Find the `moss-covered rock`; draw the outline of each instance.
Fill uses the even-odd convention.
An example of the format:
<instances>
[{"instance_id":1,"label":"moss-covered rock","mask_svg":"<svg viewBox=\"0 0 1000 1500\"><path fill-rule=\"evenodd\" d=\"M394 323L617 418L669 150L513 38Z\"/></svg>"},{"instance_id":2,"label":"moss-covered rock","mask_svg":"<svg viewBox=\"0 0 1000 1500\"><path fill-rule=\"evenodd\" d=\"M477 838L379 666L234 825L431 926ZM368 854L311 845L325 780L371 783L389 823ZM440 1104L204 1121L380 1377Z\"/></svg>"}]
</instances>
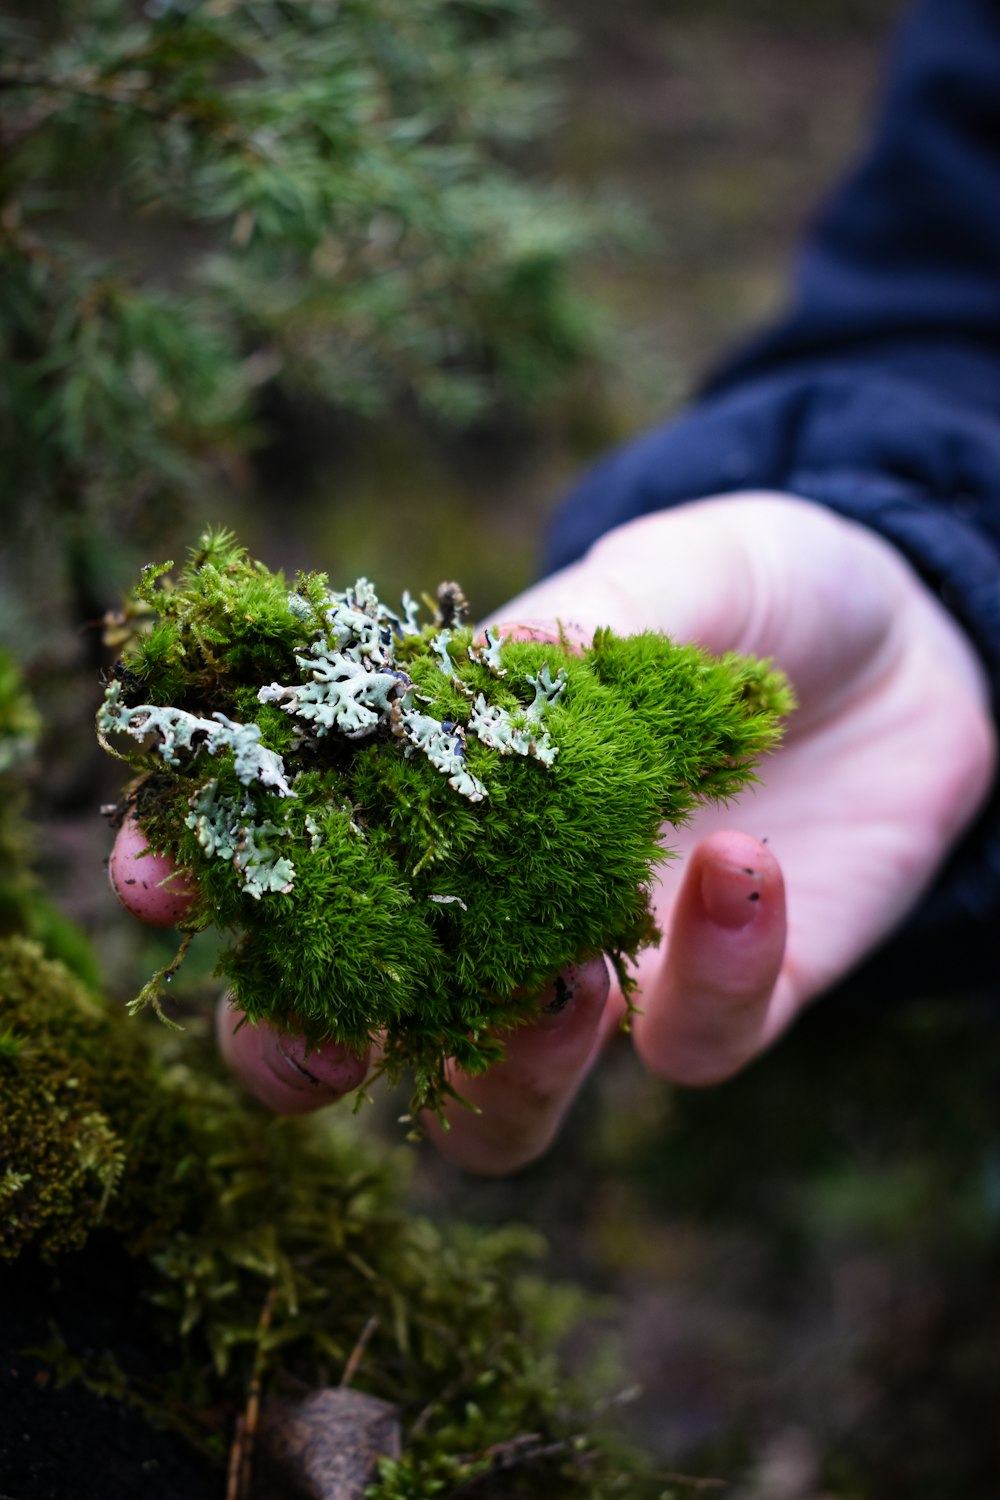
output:
<instances>
[{"instance_id":1,"label":"moss-covered rock","mask_svg":"<svg viewBox=\"0 0 1000 1500\"><path fill-rule=\"evenodd\" d=\"M173 1180L176 1162L185 1154L183 1121L164 1115L147 1049L140 1038L61 962L47 958L37 942L14 936L0 939L0 1260L14 1258L30 1243L46 1256L80 1247L99 1224L116 1229L135 1245L151 1244L179 1214L184 1199Z\"/></svg>"},{"instance_id":2,"label":"moss-covered rock","mask_svg":"<svg viewBox=\"0 0 1000 1500\"><path fill-rule=\"evenodd\" d=\"M267 1394L300 1393L336 1383L349 1367L352 1386L390 1403L399 1416L403 1451L387 1461L371 1493L378 1500L418 1500L452 1493L500 1494L513 1465L519 1494L580 1499L620 1493L621 1473L587 1432L587 1418L554 1357L557 1341L581 1305L575 1295L544 1285L531 1268L540 1242L521 1228L485 1233L415 1217L400 1205L398 1176L353 1129L331 1130L316 1122L282 1121L244 1102L218 1069L208 1037L178 1036L107 1007L61 965L23 937L0 942L0 1252L5 1295L29 1286L45 1330L43 1350L33 1350L42 1380L81 1381L103 1399L123 1402L216 1454L220 1467L253 1381ZM71 1284L77 1297L111 1299L116 1308L107 1349L74 1340L76 1320L50 1322ZM63 1271L68 1259L90 1267L89 1278ZM122 1274L122 1249L137 1269ZM45 1286L44 1262L51 1263L51 1297ZM156 1350L155 1364L140 1353L147 1343ZM0 1455L8 1436L0 1418Z\"/></svg>"}]
</instances>

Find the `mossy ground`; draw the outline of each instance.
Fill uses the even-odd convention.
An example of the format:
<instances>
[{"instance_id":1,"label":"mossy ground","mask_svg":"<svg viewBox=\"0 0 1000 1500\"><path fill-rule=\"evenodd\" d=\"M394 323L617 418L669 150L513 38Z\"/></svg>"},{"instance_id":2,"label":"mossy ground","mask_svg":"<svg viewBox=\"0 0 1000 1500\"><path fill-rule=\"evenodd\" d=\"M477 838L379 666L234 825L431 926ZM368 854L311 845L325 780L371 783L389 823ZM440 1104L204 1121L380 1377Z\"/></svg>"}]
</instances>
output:
<instances>
[{"instance_id":1,"label":"mossy ground","mask_svg":"<svg viewBox=\"0 0 1000 1500\"><path fill-rule=\"evenodd\" d=\"M0 1363L12 1395L0 1425L0 1457L39 1479L54 1470L52 1454L26 1455L20 1447L24 1397L18 1359L41 1393L70 1381L82 1385L81 1403L104 1423L120 1408L125 1429L146 1422L172 1430L221 1473L234 1423L256 1372L270 1393L309 1391L339 1381L353 1358L352 1384L393 1403L400 1415L404 1452L374 1483L372 1500L420 1500L465 1486L470 1494L508 1493L491 1486L497 1452L516 1458L518 1494L580 1499L621 1494L626 1470L588 1434L587 1401L569 1387L556 1359L557 1340L582 1307L574 1293L543 1284L533 1270L540 1242L523 1229L470 1230L433 1224L399 1208L397 1173L358 1136L275 1118L240 1101L213 1061L209 1038L183 1037L113 1011L29 941L10 937L0 942L0 1025L4 1039L0 1101L0 1247L3 1295L19 1304L0 1330ZM108 1306L104 1317L82 1318L72 1296ZM171 1451L156 1439L153 1448L167 1464ZM109 1342L94 1346L95 1326Z\"/></svg>"}]
</instances>

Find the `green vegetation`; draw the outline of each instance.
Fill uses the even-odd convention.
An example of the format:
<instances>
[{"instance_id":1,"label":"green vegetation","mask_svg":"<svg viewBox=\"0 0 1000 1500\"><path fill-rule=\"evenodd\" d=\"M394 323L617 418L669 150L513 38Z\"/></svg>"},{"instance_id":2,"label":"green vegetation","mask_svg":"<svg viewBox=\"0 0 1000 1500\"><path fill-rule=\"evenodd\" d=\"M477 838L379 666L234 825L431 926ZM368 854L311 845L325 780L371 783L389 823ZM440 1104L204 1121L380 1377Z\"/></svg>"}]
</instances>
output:
<instances>
[{"instance_id":1,"label":"green vegetation","mask_svg":"<svg viewBox=\"0 0 1000 1500\"><path fill-rule=\"evenodd\" d=\"M521 153L552 117L552 67L567 45L533 0L256 0L241 5L197 0L73 0L67 4L10 5L0 14L0 82L4 119L0 185L0 488L18 501L13 518L22 569L8 581L35 630L51 626L54 585L60 581L81 620L92 619L134 568L136 554L206 493L226 490L242 457L261 441L261 413L306 398L323 411L368 414L404 406L435 422L464 425L490 411L536 404L594 351L598 337L592 301L573 286L573 261L609 234L609 214L524 171ZM44 581L45 610L36 609L31 587Z\"/></svg>"},{"instance_id":2,"label":"green vegetation","mask_svg":"<svg viewBox=\"0 0 1000 1500\"><path fill-rule=\"evenodd\" d=\"M35 938L50 956L61 958L75 974L95 989L100 985L98 966L84 935L52 904L32 873L35 834L26 816L26 784L36 757L40 720L24 689L13 658L0 648L0 937L15 934Z\"/></svg>"},{"instance_id":3,"label":"green vegetation","mask_svg":"<svg viewBox=\"0 0 1000 1500\"><path fill-rule=\"evenodd\" d=\"M594 1500L622 1493L625 1470L595 1436L590 1397L568 1383L556 1356L559 1340L584 1307L577 1293L542 1283L532 1267L542 1248L537 1236L516 1227L487 1231L431 1223L401 1208L399 1173L353 1130L278 1119L244 1101L215 1060L208 1027L194 1017L187 1035L131 1021L23 934L0 935L0 1267L6 1296L19 1297L23 1280L48 1342L28 1352L10 1345L7 1322L0 1332L6 1378L16 1381L30 1358L43 1360L37 1395L44 1402L47 1381L81 1382L102 1399L122 1403L202 1449L223 1468L236 1414L246 1406L251 1388L277 1394L319 1389L349 1373L351 1386L389 1401L399 1417L403 1448L372 1485L372 1500L424 1500L453 1493L500 1494L513 1473L519 1495ZM109 1343L81 1345L51 1317L68 1284L104 1311L98 1321ZM0 1426L0 1456L24 1437ZM13 737L0 722L0 751ZM8 722L28 723L24 708Z\"/></svg>"},{"instance_id":4,"label":"green vegetation","mask_svg":"<svg viewBox=\"0 0 1000 1500\"><path fill-rule=\"evenodd\" d=\"M148 568L129 615L142 624L114 673L98 716L99 733L146 776L126 799L154 847L197 876L198 897L183 925L194 930L213 924L238 935L219 966L251 1020L270 1019L358 1049L383 1036L383 1067L393 1079L406 1064L417 1074L414 1107L438 1106L448 1089L443 1066L450 1055L473 1074L501 1055L500 1033L537 1013L537 995L569 961L610 952L627 993L630 961L656 935L647 899L652 867L663 858L661 824L682 822L699 800L731 797L751 779L758 759L774 742L792 698L783 679L766 664L731 656L720 661L651 633L624 641L599 630L590 647L473 635L455 585L441 592L434 622L420 628L412 599L396 615L364 580L342 594L331 591L325 575L300 575L294 589L247 556L228 535L207 535L175 582ZM159 1003L157 980L139 998Z\"/></svg>"},{"instance_id":5,"label":"green vegetation","mask_svg":"<svg viewBox=\"0 0 1000 1500\"><path fill-rule=\"evenodd\" d=\"M177 1215L178 1197L172 1182L178 1157L183 1154L182 1129L158 1108L159 1101L141 1085L148 1068L143 1040L113 1021L105 1005L60 962L47 959L37 944L20 937L0 939L0 1260L14 1258L30 1242L46 1255L80 1247L97 1224L111 1226L131 1241L148 1243Z\"/></svg>"},{"instance_id":6,"label":"green vegetation","mask_svg":"<svg viewBox=\"0 0 1000 1500\"><path fill-rule=\"evenodd\" d=\"M49 1352L57 1373L105 1388L109 1358L116 1369L115 1395L179 1430L226 1451L229 1414L245 1405L252 1374L272 1391L316 1389L344 1370L356 1349L354 1385L391 1401L400 1413L404 1450L371 1491L380 1500L422 1500L489 1472L509 1444L525 1495L578 1497L617 1494L616 1466L587 1433L589 1418L554 1359L558 1338L581 1311L579 1296L542 1284L530 1269L541 1244L525 1230L471 1231L415 1219L399 1207L396 1176L355 1136L325 1133L310 1123L277 1121L239 1100L211 1062L209 1049L129 1022L26 939L0 939L0 1260L10 1287L18 1259L33 1250L54 1264L95 1237L111 1259L120 1243L143 1262L141 1302L133 1311L166 1352L157 1376L134 1383L113 1349L75 1353L55 1342Z\"/></svg>"}]
</instances>

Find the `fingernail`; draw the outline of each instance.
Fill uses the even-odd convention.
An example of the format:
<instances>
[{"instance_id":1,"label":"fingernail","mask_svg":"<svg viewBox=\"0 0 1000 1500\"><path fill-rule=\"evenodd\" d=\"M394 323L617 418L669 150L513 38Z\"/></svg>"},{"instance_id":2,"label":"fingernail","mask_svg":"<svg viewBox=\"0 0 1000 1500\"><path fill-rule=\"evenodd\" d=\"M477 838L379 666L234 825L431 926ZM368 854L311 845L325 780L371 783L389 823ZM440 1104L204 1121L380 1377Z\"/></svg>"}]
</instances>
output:
<instances>
[{"instance_id":1,"label":"fingernail","mask_svg":"<svg viewBox=\"0 0 1000 1500\"><path fill-rule=\"evenodd\" d=\"M283 1085L302 1091L321 1090L327 1094L344 1094L361 1086L367 1071L367 1060L332 1040L308 1048L305 1038L267 1027L261 1050L266 1066Z\"/></svg>"},{"instance_id":2,"label":"fingernail","mask_svg":"<svg viewBox=\"0 0 1000 1500\"><path fill-rule=\"evenodd\" d=\"M717 925L728 930L740 930L749 925L757 912L760 896L760 874L753 869L707 860L702 868L700 886L703 906L709 918Z\"/></svg>"}]
</instances>

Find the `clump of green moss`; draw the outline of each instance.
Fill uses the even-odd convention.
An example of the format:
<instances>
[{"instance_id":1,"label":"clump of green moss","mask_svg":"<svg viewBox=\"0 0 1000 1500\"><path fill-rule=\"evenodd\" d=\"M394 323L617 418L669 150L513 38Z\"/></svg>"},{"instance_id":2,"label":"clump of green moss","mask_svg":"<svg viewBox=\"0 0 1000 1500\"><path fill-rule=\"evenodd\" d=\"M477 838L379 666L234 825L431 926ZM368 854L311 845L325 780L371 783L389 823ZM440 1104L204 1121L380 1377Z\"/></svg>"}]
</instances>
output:
<instances>
[{"instance_id":1,"label":"clump of green moss","mask_svg":"<svg viewBox=\"0 0 1000 1500\"><path fill-rule=\"evenodd\" d=\"M24 691L17 668L8 653L0 649L0 932L21 930L27 919L29 880L28 874L31 839L24 816L24 772L34 753L39 726L38 719Z\"/></svg>"},{"instance_id":2,"label":"clump of green moss","mask_svg":"<svg viewBox=\"0 0 1000 1500\"><path fill-rule=\"evenodd\" d=\"M730 798L752 780L758 760L775 742L792 699L785 680L766 663L729 655L721 660L651 632L627 639L599 629L588 648L475 634L456 585L442 586L431 622L421 625L408 595L397 613L382 602L366 579L338 593L323 574L300 574L293 588L221 533L206 535L176 579L165 568L148 567L128 613L142 622L117 665L97 719L102 740L145 776L128 798L151 843L196 875L198 894L186 925L195 930L214 923L235 935L219 966L252 1022L269 1019L360 1050L378 1036L389 1076L410 1065L416 1077L415 1105L439 1105L447 1089L443 1062L453 1056L465 1072L479 1073L502 1053L501 1033L536 1014L539 993L568 962L608 952L628 992L630 962L656 935L647 899L652 869L665 857L660 827L685 821L699 801Z\"/></svg>"},{"instance_id":3,"label":"clump of green moss","mask_svg":"<svg viewBox=\"0 0 1000 1500\"><path fill-rule=\"evenodd\" d=\"M586 1400L567 1380L555 1354L560 1336L582 1311L579 1295L543 1284L533 1267L540 1241L523 1228L486 1232L416 1218L400 1204L398 1173L352 1130L323 1128L320 1122L278 1120L242 1099L222 1073L199 1026L189 1038L128 1022L27 939L0 940L0 1253L7 1287L38 1250L58 1279L67 1256L91 1241L91 1268L117 1263L122 1243L135 1258L126 1348L77 1349L63 1343L57 1325L50 1355L59 1379L82 1379L107 1394L107 1369L115 1370L115 1395L225 1460L235 1420L256 1382L265 1394L299 1394L338 1382L350 1369L350 1384L392 1403L399 1415L403 1449L370 1488L373 1500L423 1500L451 1494L505 1494L512 1474L518 1495L585 1500L623 1492L621 1464L594 1434ZM156 1369L132 1369L136 1327L146 1327L158 1350ZM108 1283L99 1274L93 1295L108 1296Z\"/></svg>"},{"instance_id":4,"label":"clump of green moss","mask_svg":"<svg viewBox=\"0 0 1000 1500\"><path fill-rule=\"evenodd\" d=\"M40 720L23 686L20 672L10 654L0 648L0 937L18 934L36 939L50 956L59 957L92 988L100 988L99 968L84 935L46 898L33 871L36 835L26 816L28 775L36 757Z\"/></svg>"},{"instance_id":5,"label":"clump of green moss","mask_svg":"<svg viewBox=\"0 0 1000 1500\"><path fill-rule=\"evenodd\" d=\"M0 938L0 1260L12 1260L30 1243L45 1256L80 1247L97 1226L114 1228L135 1245L148 1243L178 1216L181 1198L172 1181L176 1163L185 1153L184 1123L164 1116L151 1089L150 1061L140 1036L128 1032L98 997L60 962L48 958L38 944L22 936Z\"/></svg>"}]
</instances>

